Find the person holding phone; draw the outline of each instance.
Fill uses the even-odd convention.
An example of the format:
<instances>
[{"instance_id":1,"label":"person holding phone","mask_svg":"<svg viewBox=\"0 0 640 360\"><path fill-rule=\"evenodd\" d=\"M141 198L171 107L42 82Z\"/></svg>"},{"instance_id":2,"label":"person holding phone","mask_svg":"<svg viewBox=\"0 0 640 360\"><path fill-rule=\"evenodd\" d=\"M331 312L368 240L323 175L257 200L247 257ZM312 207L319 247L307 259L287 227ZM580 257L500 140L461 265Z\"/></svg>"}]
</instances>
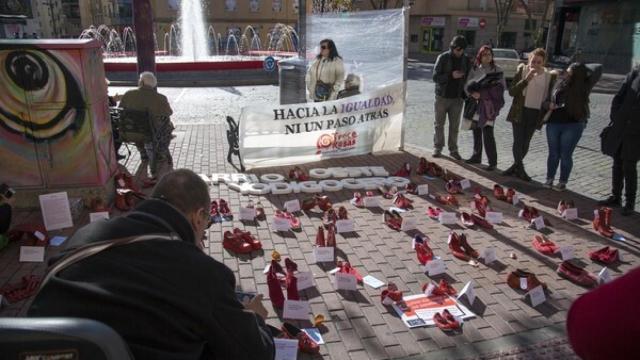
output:
<instances>
[{"instance_id":1,"label":"person holding phone","mask_svg":"<svg viewBox=\"0 0 640 360\"><path fill-rule=\"evenodd\" d=\"M549 150L547 162L547 179L544 185L548 188L552 188L558 191L563 191L566 187L573 165L572 156L586 126L589 115L589 97L591 90L602 74L602 66L598 64L587 65L580 63L572 63L556 83L550 93L549 104L546 119L546 132ZM560 166L560 173L559 182L554 187L554 180L558 166Z\"/></svg>"},{"instance_id":2,"label":"person holding phone","mask_svg":"<svg viewBox=\"0 0 640 360\"><path fill-rule=\"evenodd\" d=\"M0 184L0 251L7 246L9 242L7 235L6 235L10 227L12 219L13 204L14 200L13 196L16 192L6 184L2 183L4 184Z\"/></svg>"},{"instance_id":3,"label":"person holding phone","mask_svg":"<svg viewBox=\"0 0 640 360\"><path fill-rule=\"evenodd\" d=\"M325 39L320 42L320 52L308 70L306 82L311 99L316 102L328 101L337 99L338 93L344 81L345 72L342 58L339 54L334 41L330 39Z\"/></svg>"},{"instance_id":4,"label":"person holding phone","mask_svg":"<svg viewBox=\"0 0 640 360\"><path fill-rule=\"evenodd\" d=\"M523 161L527 154L531 140L536 129L542 129L544 117L547 109L542 107L549 105L544 103L554 84L557 75L545 69L546 55L545 49L538 48L529 53L528 64L520 64L509 88L509 94L514 98L506 120L512 123L513 135L513 145L512 149L514 161L512 166L503 172L504 176L515 175L526 182L531 180L525 169Z\"/></svg>"}]
</instances>

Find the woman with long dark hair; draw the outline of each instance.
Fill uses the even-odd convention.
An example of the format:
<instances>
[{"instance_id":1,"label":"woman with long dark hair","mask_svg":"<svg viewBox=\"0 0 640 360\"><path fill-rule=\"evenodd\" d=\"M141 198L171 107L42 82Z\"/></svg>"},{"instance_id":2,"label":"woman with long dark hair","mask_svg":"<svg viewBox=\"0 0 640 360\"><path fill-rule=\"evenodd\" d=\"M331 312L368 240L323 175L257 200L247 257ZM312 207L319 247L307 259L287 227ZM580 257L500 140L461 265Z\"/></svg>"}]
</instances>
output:
<instances>
[{"instance_id":1,"label":"woman with long dark hair","mask_svg":"<svg viewBox=\"0 0 640 360\"><path fill-rule=\"evenodd\" d=\"M344 80L345 73L342 59L339 54L335 44L332 39L325 39L320 42L320 52L310 67L307 74L307 85L310 96L310 98L316 102L331 100L335 100Z\"/></svg>"},{"instance_id":2,"label":"woman with long dark hair","mask_svg":"<svg viewBox=\"0 0 640 360\"><path fill-rule=\"evenodd\" d=\"M555 83L550 95L548 109L546 116L547 120L546 132L549 151L547 162L547 179L544 186L560 191L565 189L573 166L572 155L586 126L589 115L589 97L591 90L602 74L602 65L591 65L592 69L581 63L572 63L559 81ZM560 166L560 176L557 185L553 185L558 166Z\"/></svg>"},{"instance_id":3,"label":"woman with long dark hair","mask_svg":"<svg viewBox=\"0 0 640 360\"><path fill-rule=\"evenodd\" d=\"M473 130L473 155L465 162L470 163L481 163L483 147L483 141L489 164L485 169L489 171L494 170L497 164L497 152L493 129L495 120L504 104L503 94L506 87L502 69L494 63L492 48L484 44L479 50L475 59L474 65L468 76L468 80L464 89L468 96L465 106L462 128Z\"/></svg>"}]
</instances>

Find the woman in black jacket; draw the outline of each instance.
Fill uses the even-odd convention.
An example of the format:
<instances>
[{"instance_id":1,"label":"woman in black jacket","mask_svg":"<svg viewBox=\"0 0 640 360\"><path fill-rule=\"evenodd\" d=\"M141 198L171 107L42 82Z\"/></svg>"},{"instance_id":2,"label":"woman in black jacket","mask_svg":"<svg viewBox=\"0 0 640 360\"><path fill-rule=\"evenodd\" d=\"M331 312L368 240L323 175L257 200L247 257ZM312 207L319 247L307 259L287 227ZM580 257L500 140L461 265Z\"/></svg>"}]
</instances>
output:
<instances>
[{"instance_id":1,"label":"woman in black jacket","mask_svg":"<svg viewBox=\"0 0 640 360\"><path fill-rule=\"evenodd\" d=\"M635 205L635 199L637 188L637 163L640 158L640 147L638 143L640 136L640 64L627 75L623 84L612 101L610 118L611 122L603 131L601 135L602 141L602 152L606 155L612 156L614 160L612 171L612 196L598 203L601 205L610 206L620 206L624 186L626 202L621 215L629 215L633 213Z\"/></svg>"}]
</instances>

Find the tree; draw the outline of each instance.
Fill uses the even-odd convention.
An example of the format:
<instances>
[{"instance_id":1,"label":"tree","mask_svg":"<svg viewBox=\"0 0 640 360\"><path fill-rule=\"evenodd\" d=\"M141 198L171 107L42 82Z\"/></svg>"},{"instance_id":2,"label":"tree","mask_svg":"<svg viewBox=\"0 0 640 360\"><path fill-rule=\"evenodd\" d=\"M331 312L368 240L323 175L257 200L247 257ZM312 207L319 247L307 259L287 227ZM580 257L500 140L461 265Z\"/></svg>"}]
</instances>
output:
<instances>
[{"instance_id":1,"label":"tree","mask_svg":"<svg viewBox=\"0 0 640 360\"><path fill-rule=\"evenodd\" d=\"M495 0L495 4L497 15L497 27L496 29L497 47L502 47L502 34L508 22L510 12L513 6L514 0Z\"/></svg>"},{"instance_id":2,"label":"tree","mask_svg":"<svg viewBox=\"0 0 640 360\"><path fill-rule=\"evenodd\" d=\"M544 0L544 6L543 11L541 17L541 21L534 34L534 43L535 47L544 47L544 27L548 20L547 19L550 13L550 11L554 2L553 0ZM528 19L531 20L533 11L529 5L529 1L524 0L520 0L521 3L525 10L527 14ZM539 7L536 7L537 12L535 13L539 14Z\"/></svg>"}]
</instances>

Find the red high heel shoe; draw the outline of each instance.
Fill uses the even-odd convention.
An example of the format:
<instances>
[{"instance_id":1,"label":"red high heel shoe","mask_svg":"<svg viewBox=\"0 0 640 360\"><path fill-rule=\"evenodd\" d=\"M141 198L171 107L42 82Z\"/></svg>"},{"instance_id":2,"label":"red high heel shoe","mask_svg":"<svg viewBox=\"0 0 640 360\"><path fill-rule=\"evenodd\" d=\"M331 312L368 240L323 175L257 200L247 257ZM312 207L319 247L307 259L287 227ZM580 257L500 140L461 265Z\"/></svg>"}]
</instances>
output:
<instances>
[{"instance_id":1,"label":"red high heel shoe","mask_svg":"<svg viewBox=\"0 0 640 360\"><path fill-rule=\"evenodd\" d=\"M428 170L428 164L427 160L423 157L422 156L419 160L419 163L416 172L417 175L426 175Z\"/></svg>"},{"instance_id":2,"label":"red high heel shoe","mask_svg":"<svg viewBox=\"0 0 640 360\"><path fill-rule=\"evenodd\" d=\"M337 220L338 220L338 216L336 212L333 208L329 208L325 213L322 220L324 226L327 227L333 224L334 226Z\"/></svg>"},{"instance_id":3,"label":"red high heel shoe","mask_svg":"<svg viewBox=\"0 0 640 360\"><path fill-rule=\"evenodd\" d=\"M504 190L500 185L496 184L495 183L493 190L494 197L499 200L504 201L508 198L507 197L504 192Z\"/></svg>"},{"instance_id":4,"label":"red high heel shoe","mask_svg":"<svg viewBox=\"0 0 640 360\"><path fill-rule=\"evenodd\" d=\"M282 290L280 281L277 276L277 273L274 267L275 266L271 266L267 274L267 282L269 293L269 298L272 303L274 308L279 309L283 308L285 298Z\"/></svg>"},{"instance_id":5,"label":"red high heel shoe","mask_svg":"<svg viewBox=\"0 0 640 360\"><path fill-rule=\"evenodd\" d=\"M336 228L334 224L330 224L328 227L327 236L326 246L329 247L336 247Z\"/></svg>"},{"instance_id":6,"label":"red high heel shoe","mask_svg":"<svg viewBox=\"0 0 640 360\"><path fill-rule=\"evenodd\" d=\"M361 193L357 192L355 192L351 201L350 201L353 206L361 208L364 207L364 202Z\"/></svg>"},{"instance_id":7,"label":"red high heel shoe","mask_svg":"<svg viewBox=\"0 0 640 360\"><path fill-rule=\"evenodd\" d=\"M394 176L401 177L410 177L411 175L411 165L407 162L405 162L402 167L397 171L394 174Z\"/></svg>"},{"instance_id":8,"label":"red high heel shoe","mask_svg":"<svg viewBox=\"0 0 640 360\"><path fill-rule=\"evenodd\" d=\"M337 215L339 220L347 220L348 218L348 214L346 209L344 206L340 206L338 210L338 211Z\"/></svg>"},{"instance_id":9,"label":"red high heel shoe","mask_svg":"<svg viewBox=\"0 0 640 360\"><path fill-rule=\"evenodd\" d=\"M223 217L228 218L232 218L233 216L231 211L227 203L224 199L220 199L219 202L219 212Z\"/></svg>"},{"instance_id":10,"label":"red high heel shoe","mask_svg":"<svg viewBox=\"0 0 640 360\"><path fill-rule=\"evenodd\" d=\"M326 245L325 239L324 230L322 226L320 226L319 225L318 230L316 237L316 246L323 247L327 246Z\"/></svg>"}]
</instances>

